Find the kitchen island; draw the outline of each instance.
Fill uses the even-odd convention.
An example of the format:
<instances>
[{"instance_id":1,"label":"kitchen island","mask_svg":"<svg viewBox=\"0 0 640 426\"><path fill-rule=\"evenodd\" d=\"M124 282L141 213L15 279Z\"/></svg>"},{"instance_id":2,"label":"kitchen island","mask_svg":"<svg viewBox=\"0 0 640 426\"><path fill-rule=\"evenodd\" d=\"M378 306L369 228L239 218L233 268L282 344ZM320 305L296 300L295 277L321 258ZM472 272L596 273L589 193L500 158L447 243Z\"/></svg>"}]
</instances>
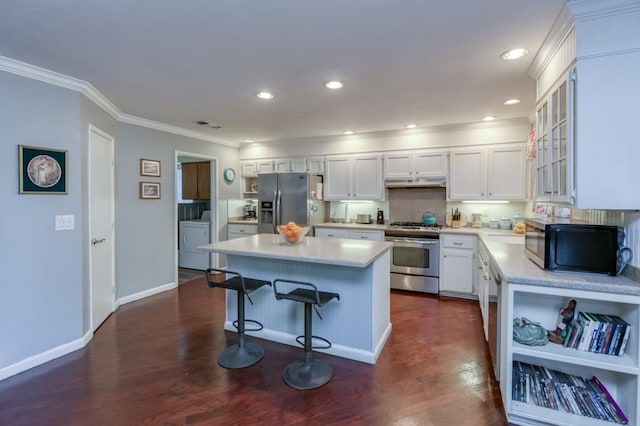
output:
<instances>
[{"instance_id":1,"label":"kitchen island","mask_svg":"<svg viewBox=\"0 0 640 426\"><path fill-rule=\"evenodd\" d=\"M200 246L199 250L227 254L227 269L238 272L248 277L272 281L278 278L314 283L320 291L340 293L340 300L335 300L320 309L322 321L314 313L313 334L328 339L333 347L319 351L334 355L372 364L376 362L391 332L390 313L390 252L391 244L386 242L306 237L299 245L285 244L279 235L260 234L251 236ZM286 301L276 301L272 287L264 287L251 294L252 303L246 303L246 318L262 322L264 330L246 333L253 336L299 347L295 338L303 334L304 328L303 304ZM236 331L232 324L237 319L236 292L227 290L225 330Z\"/></svg>"}]
</instances>

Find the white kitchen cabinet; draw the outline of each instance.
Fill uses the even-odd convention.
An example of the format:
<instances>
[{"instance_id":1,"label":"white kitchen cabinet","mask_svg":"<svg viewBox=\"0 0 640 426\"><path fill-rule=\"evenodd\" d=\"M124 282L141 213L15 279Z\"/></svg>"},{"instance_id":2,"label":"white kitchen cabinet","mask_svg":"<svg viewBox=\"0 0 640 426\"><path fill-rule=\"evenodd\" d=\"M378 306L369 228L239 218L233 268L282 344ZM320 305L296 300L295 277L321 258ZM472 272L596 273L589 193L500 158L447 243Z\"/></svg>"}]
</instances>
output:
<instances>
[{"instance_id":1,"label":"white kitchen cabinet","mask_svg":"<svg viewBox=\"0 0 640 426\"><path fill-rule=\"evenodd\" d=\"M180 240L179 249L179 266L181 267L202 270L209 268L210 262L209 263L210 255L208 252L202 252L197 250L198 246L210 243L210 223L198 221L180 221L179 226L179 236Z\"/></svg>"},{"instance_id":2,"label":"white kitchen cabinet","mask_svg":"<svg viewBox=\"0 0 640 426\"><path fill-rule=\"evenodd\" d=\"M475 265L477 237L473 235L440 234L441 249L440 270L440 293L461 297L474 298L475 282L477 275L475 269Z\"/></svg>"},{"instance_id":3,"label":"white kitchen cabinet","mask_svg":"<svg viewBox=\"0 0 640 426\"><path fill-rule=\"evenodd\" d=\"M450 152L450 177L448 183L448 196L450 200L498 200L521 201L526 200L526 147L522 144L517 145L480 147L470 150L456 150Z\"/></svg>"},{"instance_id":4,"label":"white kitchen cabinet","mask_svg":"<svg viewBox=\"0 0 640 426\"><path fill-rule=\"evenodd\" d=\"M246 161L241 161L240 166L241 172L241 176L244 177L253 177L257 176L257 164L255 160L250 160Z\"/></svg>"},{"instance_id":5,"label":"white kitchen cabinet","mask_svg":"<svg viewBox=\"0 0 640 426\"><path fill-rule=\"evenodd\" d=\"M228 238L229 240L243 237L251 235L257 234L257 224L228 224Z\"/></svg>"},{"instance_id":6,"label":"white kitchen cabinet","mask_svg":"<svg viewBox=\"0 0 640 426\"><path fill-rule=\"evenodd\" d=\"M320 227L322 228L316 227L315 230L315 236L323 238L340 238L349 239L349 231L346 229L330 228Z\"/></svg>"},{"instance_id":7,"label":"white kitchen cabinet","mask_svg":"<svg viewBox=\"0 0 640 426\"><path fill-rule=\"evenodd\" d=\"M536 113L536 199L543 201L574 203L573 191L573 147L574 121L569 118L573 116L574 102L575 69L570 69L550 91L548 95L539 102Z\"/></svg>"},{"instance_id":8,"label":"white kitchen cabinet","mask_svg":"<svg viewBox=\"0 0 640 426\"><path fill-rule=\"evenodd\" d=\"M503 402L510 423L522 424L567 425L610 425L614 423L529 404L512 399L513 373L513 362L518 361L540 366L585 378L596 377L601 380L629 420L629 425L638 425L640 421L640 408L637 403L640 390L639 340L640 298L636 296L572 289L508 283L501 286L503 319L501 341L503 360L500 385ZM559 311L565 307L572 298L577 301L576 314L580 311L593 313L618 315L633 327L623 356L607 355L577 350L549 342L543 346L527 346L513 341L513 319L524 317L539 323L546 329L555 329Z\"/></svg>"},{"instance_id":9,"label":"white kitchen cabinet","mask_svg":"<svg viewBox=\"0 0 640 426\"><path fill-rule=\"evenodd\" d=\"M315 227L315 237L332 238L337 238L354 239L378 241L384 241L384 231L380 230L360 230L340 228Z\"/></svg>"},{"instance_id":10,"label":"white kitchen cabinet","mask_svg":"<svg viewBox=\"0 0 640 426\"><path fill-rule=\"evenodd\" d=\"M325 187L325 200L384 200L382 172L382 160L380 155L374 154L367 155L363 154L358 155L336 156L326 157Z\"/></svg>"},{"instance_id":11,"label":"white kitchen cabinet","mask_svg":"<svg viewBox=\"0 0 640 426\"><path fill-rule=\"evenodd\" d=\"M384 241L384 231L362 230L357 231L353 230L349 230L349 238L352 239L368 240L377 241Z\"/></svg>"},{"instance_id":12,"label":"white kitchen cabinet","mask_svg":"<svg viewBox=\"0 0 640 426\"><path fill-rule=\"evenodd\" d=\"M294 158L290 159L290 171L293 172L305 172L307 171L306 160L305 158Z\"/></svg>"},{"instance_id":13,"label":"white kitchen cabinet","mask_svg":"<svg viewBox=\"0 0 640 426\"><path fill-rule=\"evenodd\" d=\"M397 179L400 180L406 180L438 178L446 177L447 171L447 152L441 151L424 150L422 151L410 151L389 153L384 155L384 179L389 180Z\"/></svg>"},{"instance_id":14,"label":"white kitchen cabinet","mask_svg":"<svg viewBox=\"0 0 640 426\"><path fill-rule=\"evenodd\" d=\"M241 176L246 177L256 177L260 173L270 173L274 172L275 168L275 164L274 160L266 159L260 159L256 160L245 160L240 162L241 168Z\"/></svg>"},{"instance_id":15,"label":"white kitchen cabinet","mask_svg":"<svg viewBox=\"0 0 640 426\"><path fill-rule=\"evenodd\" d=\"M513 147L497 147L488 149L487 186L487 200L508 200L515 201L527 199L526 182L526 149L523 145Z\"/></svg>"},{"instance_id":16,"label":"white kitchen cabinet","mask_svg":"<svg viewBox=\"0 0 640 426\"><path fill-rule=\"evenodd\" d=\"M263 173L270 173L274 172L274 161L272 160L257 160L256 163L257 172L258 174Z\"/></svg>"},{"instance_id":17,"label":"white kitchen cabinet","mask_svg":"<svg viewBox=\"0 0 640 426\"><path fill-rule=\"evenodd\" d=\"M287 158L285 159L277 159L273 161L273 171L280 173L291 172L292 170L292 160Z\"/></svg>"},{"instance_id":18,"label":"white kitchen cabinet","mask_svg":"<svg viewBox=\"0 0 640 426\"><path fill-rule=\"evenodd\" d=\"M450 176L448 184L448 191L449 199L454 200L486 200L487 189L486 168L486 150L479 148L474 150L454 151L450 153Z\"/></svg>"},{"instance_id":19,"label":"white kitchen cabinet","mask_svg":"<svg viewBox=\"0 0 640 426\"><path fill-rule=\"evenodd\" d=\"M324 157L305 157L306 170L308 173L317 174L324 174Z\"/></svg>"},{"instance_id":20,"label":"white kitchen cabinet","mask_svg":"<svg viewBox=\"0 0 640 426\"><path fill-rule=\"evenodd\" d=\"M484 250L483 252L483 247L481 243L479 243L478 252L478 266L476 269L476 274L475 281L477 285L477 293L479 305L482 317L482 321L485 340L489 341L489 322L488 324L489 316L488 291L489 281L489 263L488 256Z\"/></svg>"}]
</instances>

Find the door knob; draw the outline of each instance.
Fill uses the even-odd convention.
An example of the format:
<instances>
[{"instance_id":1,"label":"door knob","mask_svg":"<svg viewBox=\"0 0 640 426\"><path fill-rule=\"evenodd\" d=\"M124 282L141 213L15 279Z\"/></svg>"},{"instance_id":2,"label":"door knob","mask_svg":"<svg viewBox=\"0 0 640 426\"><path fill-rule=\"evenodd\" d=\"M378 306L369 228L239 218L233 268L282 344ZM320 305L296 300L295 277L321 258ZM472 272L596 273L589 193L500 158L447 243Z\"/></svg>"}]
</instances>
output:
<instances>
[{"instance_id":1,"label":"door knob","mask_svg":"<svg viewBox=\"0 0 640 426\"><path fill-rule=\"evenodd\" d=\"M94 238L92 241L92 245L96 245L102 243L106 241L106 238L102 238L100 239Z\"/></svg>"}]
</instances>

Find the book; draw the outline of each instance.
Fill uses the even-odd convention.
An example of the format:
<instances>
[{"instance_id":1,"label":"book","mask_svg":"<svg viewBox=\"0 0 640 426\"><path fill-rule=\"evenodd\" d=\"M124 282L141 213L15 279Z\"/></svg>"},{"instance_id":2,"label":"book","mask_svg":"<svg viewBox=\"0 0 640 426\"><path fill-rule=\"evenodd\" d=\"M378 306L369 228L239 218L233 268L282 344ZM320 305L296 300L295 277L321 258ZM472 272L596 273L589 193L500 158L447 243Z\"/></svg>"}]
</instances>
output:
<instances>
[{"instance_id":1,"label":"book","mask_svg":"<svg viewBox=\"0 0 640 426\"><path fill-rule=\"evenodd\" d=\"M579 312L579 318L583 325L583 329L581 338L577 348L579 350L585 351L585 349L590 343L592 332L592 322L590 317L583 312Z\"/></svg>"},{"instance_id":2,"label":"book","mask_svg":"<svg viewBox=\"0 0 640 426\"><path fill-rule=\"evenodd\" d=\"M593 376L592 379L596 385L600 388L602 392L610 403L611 403L622 421L621 424L628 424L628 419L624 413L614 399L610 394L607 389L601 381L595 376Z\"/></svg>"}]
</instances>

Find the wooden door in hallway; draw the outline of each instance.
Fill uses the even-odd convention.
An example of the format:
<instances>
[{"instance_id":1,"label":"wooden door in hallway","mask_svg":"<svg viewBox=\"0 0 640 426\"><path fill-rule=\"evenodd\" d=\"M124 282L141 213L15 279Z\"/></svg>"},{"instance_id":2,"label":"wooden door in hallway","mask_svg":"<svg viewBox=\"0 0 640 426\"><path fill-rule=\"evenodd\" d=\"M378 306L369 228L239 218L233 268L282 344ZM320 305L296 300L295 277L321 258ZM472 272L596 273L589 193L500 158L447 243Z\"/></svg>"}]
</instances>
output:
<instances>
[{"instance_id":1,"label":"wooden door in hallway","mask_svg":"<svg viewBox=\"0 0 640 426\"><path fill-rule=\"evenodd\" d=\"M90 237L91 241L90 256L91 306L92 330L95 331L114 310L114 218L114 180L113 173L114 167L113 158L114 138L90 125L89 141L90 221Z\"/></svg>"}]
</instances>

